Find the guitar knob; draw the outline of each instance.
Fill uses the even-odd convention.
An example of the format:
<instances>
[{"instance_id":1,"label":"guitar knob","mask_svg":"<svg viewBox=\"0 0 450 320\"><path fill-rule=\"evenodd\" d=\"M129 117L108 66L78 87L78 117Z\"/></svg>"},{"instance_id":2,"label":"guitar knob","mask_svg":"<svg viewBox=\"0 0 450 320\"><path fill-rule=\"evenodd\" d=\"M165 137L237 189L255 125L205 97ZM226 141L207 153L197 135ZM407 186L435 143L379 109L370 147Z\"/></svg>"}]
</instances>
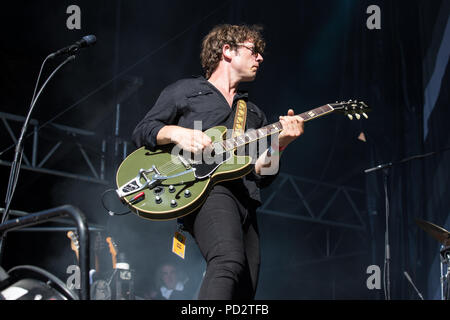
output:
<instances>
[{"instance_id":1,"label":"guitar knob","mask_svg":"<svg viewBox=\"0 0 450 320\"><path fill-rule=\"evenodd\" d=\"M350 120L353 120L353 116L350 114L347 115Z\"/></svg>"},{"instance_id":2,"label":"guitar knob","mask_svg":"<svg viewBox=\"0 0 450 320\"><path fill-rule=\"evenodd\" d=\"M187 188L184 193L184 196L187 198L191 196L191 193Z\"/></svg>"},{"instance_id":3,"label":"guitar knob","mask_svg":"<svg viewBox=\"0 0 450 320\"><path fill-rule=\"evenodd\" d=\"M175 187L172 185L170 185L169 188L169 192L171 193L175 192Z\"/></svg>"},{"instance_id":4,"label":"guitar knob","mask_svg":"<svg viewBox=\"0 0 450 320\"><path fill-rule=\"evenodd\" d=\"M368 119L368 115L367 114L363 112L362 115L366 118L364 119Z\"/></svg>"},{"instance_id":5,"label":"guitar knob","mask_svg":"<svg viewBox=\"0 0 450 320\"><path fill-rule=\"evenodd\" d=\"M154 192L155 194L159 194L163 192L163 188L159 186L158 186L154 188Z\"/></svg>"},{"instance_id":6,"label":"guitar knob","mask_svg":"<svg viewBox=\"0 0 450 320\"><path fill-rule=\"evenodd\" d=\"M171 207L176 207L177 206L177 202L173 199L173 201L172 199L170 203Z\"/></svg>"},{"instance_id":7,"label":"guitar knob","mask_svg":"<svg viewBox=\"0 0 450 320\"><path fill-rule=\"evenodd\" d=\"M356 113L355 115L358 121L359 120L360 120L361 117L360 114Z\"/></svg>"},{"instance_id":8,"label":"guitar knob","mask_svg":"<svg viewBox=\"0 0 450 320\"><path fill-rule=\"evenodd\" d=\"M162 202L162 198L160 196L156 196L155 198L155 202L158 204L160 204Z\"/></svg>"}]
</instances>

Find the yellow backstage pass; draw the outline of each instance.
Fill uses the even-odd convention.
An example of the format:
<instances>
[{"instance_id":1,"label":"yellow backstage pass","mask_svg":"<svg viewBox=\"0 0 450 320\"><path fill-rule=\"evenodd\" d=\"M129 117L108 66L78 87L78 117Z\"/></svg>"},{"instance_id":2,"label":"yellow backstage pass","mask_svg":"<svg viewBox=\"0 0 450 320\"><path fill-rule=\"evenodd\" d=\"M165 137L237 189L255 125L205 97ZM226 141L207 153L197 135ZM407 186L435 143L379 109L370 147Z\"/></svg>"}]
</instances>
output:
<instances>
[{"instance_id":1,"label":"yellow backstage pass","mask_svg":"<svg viewBox=\"0 0 450 320\"><path fill-rule=\"evenodd\" d=\"M176 231L174 236L173 239L172 252L174 253L183 259L184 259L185 255L185 247L186 237L182 234L180 232Z\"/></svg>"}]
</instances>

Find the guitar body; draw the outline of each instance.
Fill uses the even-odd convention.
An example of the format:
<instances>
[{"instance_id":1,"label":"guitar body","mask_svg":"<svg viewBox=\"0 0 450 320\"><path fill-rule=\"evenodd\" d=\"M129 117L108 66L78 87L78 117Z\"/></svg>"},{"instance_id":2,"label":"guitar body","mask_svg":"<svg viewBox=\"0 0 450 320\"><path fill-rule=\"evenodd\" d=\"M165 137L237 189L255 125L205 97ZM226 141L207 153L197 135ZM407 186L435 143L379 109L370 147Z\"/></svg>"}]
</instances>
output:
<instances>
[{"instance_id":1,"label":"guitar body","mask_svg":"<svg viewBox=\"0 0 450 320\"><path fill-rule=\"evenodd\" d=\"M240 147L283 131L281 121L255 130L248 130L245 134L240 134L225 140L227 128L223 126L213 127L204 132L212 139L211 148L205 148L204 157L191 159L189 155L184 156L181 152L172 152L177 149L174 145L166 145L152 152L143 147L135 151L126 158L119 167L116 178L117 187L116 192L120 199L131 208L131 210L143 218L154 220L168 220L182 217L196 210L203 204L214 184L222 181L237 179L250 173L253 169L251 156L236 155L236 150L244 150ZM327 104L300 114L305 122L337 111L345 114L351 120L369 117L365 112L371 110L365 103L350 100L346 102Z\"/></svg>"},{"instance_id":2,"label":"guitar body","mask_svg":"<svg viewBox=\"0 0 450 320\"><path fill-rule=\"evenodd\" d=\"M163 180L154 186L144 188L125 196L121 197L122 201L128 205L140 217L152 220L168 220L182 217L196 210L203 204L214 184L223 181L236 179L246 175L253 170L252 157L236 155L234 151L229 151L224 154L222 162L204 163L189 163L196 170L176 177ZM177 157L171 154L174 145L166 145L152 152L144 147L139 148L128 156L122 163L117 172L116 180L119 190L134 178L138 179L142 183L146 183L144 178L137 178L140 169L148 170L155 166L161 176L171 176L185 172L188 168L180 162ZM204 131L209 136L213 142L220 142L226 135L227 127L219 126ZM138 201L133 201L134 196L143 192ZM146 175L149 179L155 172Z\"/></svg>"}]
</instances>

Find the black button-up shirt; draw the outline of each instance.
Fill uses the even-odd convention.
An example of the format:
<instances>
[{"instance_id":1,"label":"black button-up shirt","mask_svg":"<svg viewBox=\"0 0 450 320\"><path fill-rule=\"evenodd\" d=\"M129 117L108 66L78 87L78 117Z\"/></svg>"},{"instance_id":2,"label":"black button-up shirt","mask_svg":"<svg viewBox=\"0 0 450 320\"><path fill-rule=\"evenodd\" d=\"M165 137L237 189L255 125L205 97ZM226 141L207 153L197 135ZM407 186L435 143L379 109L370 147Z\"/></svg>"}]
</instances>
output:
<instances>
[{"instance_id":1,"label":"black button-up shirt","mask_svg":"<svg viewBox=\"0 0 450 320\"><path fill-rule=\"evenodd\" d=\"M135 129L133 133L133 140L137 147L146 146L152 151L156 149L157 143L157 135L160 129L167 125L175 125L187 128L194 129L194 121L201 121L202 131L206 130L212 127L222 125L232 130L237 101L243 98L247 103L247 112L246 129L256 129L268 124L265 114L254 104L248 100L248 93L241 91L237 92L233 100L232 108L219 90L202 76L191 78L179 80L164 89L154 105ZM240 197L244 196L249 197L257 202L257 206L261 204L259 188L265 187L273 181L276 175L268 176L257 175L254 171L243 178L232 181L219 183Z\"/></svg>"}]
</instances>

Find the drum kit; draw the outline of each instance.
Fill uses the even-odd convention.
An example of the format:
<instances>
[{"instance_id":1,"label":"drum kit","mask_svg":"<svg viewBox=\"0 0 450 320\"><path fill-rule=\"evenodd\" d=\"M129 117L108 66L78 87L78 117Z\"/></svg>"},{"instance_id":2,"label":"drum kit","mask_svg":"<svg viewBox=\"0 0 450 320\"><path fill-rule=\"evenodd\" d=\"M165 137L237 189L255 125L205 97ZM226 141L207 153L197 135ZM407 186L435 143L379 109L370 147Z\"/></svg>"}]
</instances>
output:
<instances>
[{"instance_id":1,"label":"drum kit","mask_svg":"<svg viewBox=\"0 0 450 320\"><path fill-rule=\"evenodd\" d=\"M440 253L440 266L441 272L440 276L441 290L441 300L450 300L450 236L450 232L441 227L429 222L417 219L416 220L416 224L441 244Z\"/></svg>"}]
</instances>

